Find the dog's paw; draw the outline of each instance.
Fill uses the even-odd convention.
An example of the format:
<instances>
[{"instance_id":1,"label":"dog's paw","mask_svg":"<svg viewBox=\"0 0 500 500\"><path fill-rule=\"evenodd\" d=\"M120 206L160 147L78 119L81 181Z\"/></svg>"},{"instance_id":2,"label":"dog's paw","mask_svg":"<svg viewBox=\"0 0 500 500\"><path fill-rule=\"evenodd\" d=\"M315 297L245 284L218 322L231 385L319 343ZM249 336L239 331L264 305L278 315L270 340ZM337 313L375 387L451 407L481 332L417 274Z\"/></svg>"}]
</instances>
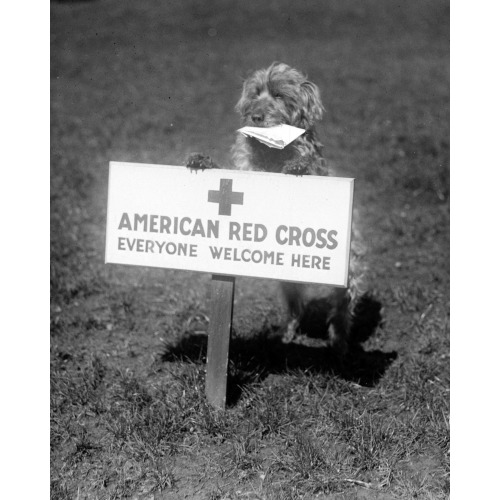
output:
<instances>
[{"instance_id":1,"label":"dog's paw","mask_svg":"<svg viewBox=\"0 0 500 500\"><path fill-rule=\"evenodd\" d=\"M290 175L294 175L298 176L309 175L312 161L311 158L300 156L302 157L295 158L286 162L283 168L282 173Z\"/></svg>"},{"instance_id":2,"label":"dog's paw","mask_svg":"<svg viewBox=\"0 0 500 500\"><path fill-rule=\"evenodd\" d=\"M352 345L350 337L352 322L351 316L347 309L350 298L348 294L345 295L339 308L334 315L329 317L327 321L328 329L328 345L335 351L339 358L343 357L348 353L349 349Z\"/></svg>"},{"instance_id":3,"label":"dog's paw","mask_svg":"<svg viewBox=\"0 0 500 500\"><path fill-rule=\"evenodd\" d=\"M296 339L299 334L299 330L300 324L298 320L294 318L288 322L288 323L282 337L282 343L287 344L292 342Z\"/></svg>"},{"instance_id":4,"label":"dog's paw","mask_svg":"<svg viewBox=\"0 0 500 500\"><path fill-rule=\"evenodd\" d=\"M349 349L349 345L348 341L347 334L344 330L344 328L334 324L335 323L330 323L328 327L328 345L335 353L339 358L345 357Z\"/></svg>"},{"instance_id":5,"label":"dog's paw","mask_svg":"<svg viewBox=\"0 0 500 500\"><path fill-rule=\"evenodd\" d=\"M194 171L209 169L218 168L218 167L213 161L210 156L199 153L193 153L188 156L186 163L186 167L191 170Z\"/></svg>"}]
</instances>

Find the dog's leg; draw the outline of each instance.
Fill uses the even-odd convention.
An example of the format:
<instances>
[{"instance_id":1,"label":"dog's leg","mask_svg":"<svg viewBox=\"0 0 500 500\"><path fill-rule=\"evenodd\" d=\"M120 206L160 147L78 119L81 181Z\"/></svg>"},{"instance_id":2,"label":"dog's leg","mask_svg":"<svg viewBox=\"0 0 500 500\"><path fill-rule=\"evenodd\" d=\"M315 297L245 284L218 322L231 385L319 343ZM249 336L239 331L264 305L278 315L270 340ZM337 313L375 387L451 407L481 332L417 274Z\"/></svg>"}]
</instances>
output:
<instances>
[{"instance_id":1,"label":"dog's leg","mask_svg":"<svg viewBox=\"0 0 500 500\"><path fill-rule=\"evenodd\" d=\"M199 153L191 153L188 157L186 161L186 167L192 170L203 170L208 169L219 168L219 166L212 160L210 156Z\"/></svg>"},{"instance_id":2,"label":"dog's leg","mask_svg":"<svg viewBox=\"0 0 500 500\"><path fill-rule=\"evenodd\" d=\"M304 304L303 300L304 292L304 285L297 283L285 282L281 282L281 286L287 306L289 315L286 332L283 337L283 343L290 343L295 337L298 331L304 310Z\"/></svg>"},{"instance_id":3,"label":"dog's leg","mask_svg":"<svg viewBox=\"0 0 500 500\"><path fill-rule=\"evenodd\" d=\"M351 318L350 307L351 297L348 289L335 288L331 297L331 308L327 319L328 329L328 339L329 343L335 350L339 356L343 356L347 352L349 344L349 335L351 327Z\"/></svg>"}]
</instances>

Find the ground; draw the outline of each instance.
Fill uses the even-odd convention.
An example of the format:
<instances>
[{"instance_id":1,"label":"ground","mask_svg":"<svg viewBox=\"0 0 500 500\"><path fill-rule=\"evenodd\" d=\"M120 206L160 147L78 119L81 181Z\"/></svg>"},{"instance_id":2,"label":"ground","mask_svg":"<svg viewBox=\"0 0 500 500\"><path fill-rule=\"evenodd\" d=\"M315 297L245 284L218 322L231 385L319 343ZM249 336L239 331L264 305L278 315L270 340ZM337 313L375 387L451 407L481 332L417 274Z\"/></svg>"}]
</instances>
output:
<instances>
[{"instance_id":1,"label":"ground","mask_svg":"<svg viewBox=\"0 0 500 500\"><path fill-rule=\"evenodd\" d=\"M402 6L397 1L257 1L173 2L100 0L94 2L51 2L51 498L224 499L338 499L447 498L449 494L449 3L420 0ZM204 369L210 276L188 272L104 265L108 162L112 160L181 165L189 152L201 151L226 164L238 121L234 108L244 76L279 59L305 72L320 88L327 113L318 130L329 163L339 175L356 178L355 204L367 249L369 295L357 310L360 344L341 365L324 345L281 344L278 332L286 313L272 281L237 278L227 411L221 413L207 406L204 395Z\"/></svg>"}]
</instances>

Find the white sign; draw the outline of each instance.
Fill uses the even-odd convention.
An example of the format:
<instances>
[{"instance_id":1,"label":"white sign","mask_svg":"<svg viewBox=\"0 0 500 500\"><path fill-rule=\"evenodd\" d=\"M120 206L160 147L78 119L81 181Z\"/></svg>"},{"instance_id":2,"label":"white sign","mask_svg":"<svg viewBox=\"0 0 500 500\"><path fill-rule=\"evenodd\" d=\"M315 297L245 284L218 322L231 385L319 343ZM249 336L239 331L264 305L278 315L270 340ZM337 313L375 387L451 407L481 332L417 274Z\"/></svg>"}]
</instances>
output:
<instances>
[{"instance_id":1,"label":"white sign","mask_svg":"<svg viewBox=\"0 0 500 500\"><path fill-rule=\"evenodd\" d=\"M115 162L110 162L105 262L110 263L200 271L214 274L268 278L279 280L347 286L354 179L312 176L298 176L270 173L215 169L194 172L185 167Z\"/></svg>"}]
</instances>

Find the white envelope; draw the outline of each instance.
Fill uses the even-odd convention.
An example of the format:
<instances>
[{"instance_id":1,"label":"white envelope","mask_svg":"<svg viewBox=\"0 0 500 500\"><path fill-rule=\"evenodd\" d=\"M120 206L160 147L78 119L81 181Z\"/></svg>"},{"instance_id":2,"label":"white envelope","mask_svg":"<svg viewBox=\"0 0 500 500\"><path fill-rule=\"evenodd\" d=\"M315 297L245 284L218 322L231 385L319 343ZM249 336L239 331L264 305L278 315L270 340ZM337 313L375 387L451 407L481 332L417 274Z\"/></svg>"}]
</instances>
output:
<instances>
[{"instance_id":1,"label":"white envelope","mask_svg":"<svg viewBox=\"0 0 500 500\"><path fill-rule=\"evenodd\" d=\"M303 134L306 130L285 124L265 128L261 127L255 127L247 126L237 130L239 132L248 137L253 137L269 147L280 149L282 149L292 142L298 137Z\"/></svg>"}]
</instances>

